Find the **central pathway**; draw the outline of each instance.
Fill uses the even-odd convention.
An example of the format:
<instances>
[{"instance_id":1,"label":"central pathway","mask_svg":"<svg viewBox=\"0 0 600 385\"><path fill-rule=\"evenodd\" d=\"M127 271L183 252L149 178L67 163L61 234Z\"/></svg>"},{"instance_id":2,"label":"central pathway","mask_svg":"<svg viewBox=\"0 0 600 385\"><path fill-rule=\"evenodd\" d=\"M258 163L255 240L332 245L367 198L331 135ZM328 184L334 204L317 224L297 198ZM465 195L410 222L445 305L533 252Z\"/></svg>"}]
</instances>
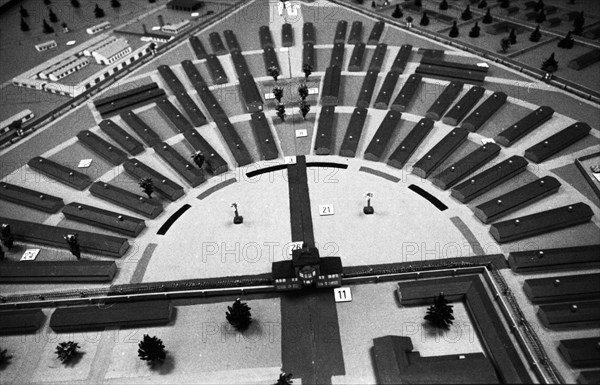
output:
<instances>
[{"instance_id":1,"label":"central pathway","mask_svg":"<svg viewBox=\"0 0 600 385\"><path fill-rule=\"evenodd\" d=\"M301 378L303 384L331 384L331 376L345 374L337 311L332 289L309 289L305 288L301 291L281 294L282 361L283 365L282 370L286 373L292 373L294 378ZM291 223L293 241L303 241L310 246L314 246L314 237L306 169L306 157L298 156L295 164L288 165L288 175Z\"/></svg>"}]
</instances>

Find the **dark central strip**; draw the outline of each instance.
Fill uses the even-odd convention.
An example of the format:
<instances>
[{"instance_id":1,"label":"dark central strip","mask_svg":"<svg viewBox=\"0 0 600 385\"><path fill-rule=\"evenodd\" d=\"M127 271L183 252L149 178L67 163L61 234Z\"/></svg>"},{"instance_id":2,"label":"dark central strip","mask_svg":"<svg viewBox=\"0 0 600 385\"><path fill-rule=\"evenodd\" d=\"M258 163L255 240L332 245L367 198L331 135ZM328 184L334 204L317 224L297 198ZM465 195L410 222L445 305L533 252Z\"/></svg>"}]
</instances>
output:
<instances>
[{"instance_id":1,"label":"dark central strip","mask_svg":"<svg viewBox=\"0 0 600 385\"><path fill-rule=\"evenodd\" d=\"M282 354L283 372L292 373L294 378L301 378L303 384L331 384L332 376L345 374L345 370L336 305L332 291L327 289L304 288L303 291L281 294ZM295 164L288 165L288 177L292 241L303 241L310 246L314 246L314 237L305 156L298 156Z\"/></svg>"},{"instance_id":2,"label":"dark central strip","mask_svg":"<svg viewBox=\"0 0 600 385\"><path fill-rule=\"evenodd\" d=\"M309 193L307 180L306 163L306 158L303 156L297 156L295 164L291 164L287 166L288 170L288 179L290 206L290 212L292 236L292 242L298 242L303 241L309 246L314 246L314 236Z\"/></svg>"}]
</instances>

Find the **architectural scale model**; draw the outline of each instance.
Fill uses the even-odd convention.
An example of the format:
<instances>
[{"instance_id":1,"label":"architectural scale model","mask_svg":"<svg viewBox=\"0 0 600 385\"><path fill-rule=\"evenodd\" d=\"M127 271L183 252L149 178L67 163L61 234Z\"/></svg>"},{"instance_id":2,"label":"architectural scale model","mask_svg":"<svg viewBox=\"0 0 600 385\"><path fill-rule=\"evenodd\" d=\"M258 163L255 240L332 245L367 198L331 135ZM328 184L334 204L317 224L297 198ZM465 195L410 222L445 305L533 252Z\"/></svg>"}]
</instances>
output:
<instances>
[{"instance_id":1,"label":"architectural scale model","mask_svg":"<svg viewBox=\"0 0 600 385\"><path fill-rule=\"evenodd\" d=\"M600 383L600 2L591 0L0 0L0 384L431 384Z\"/></svg>"}]
</instances>

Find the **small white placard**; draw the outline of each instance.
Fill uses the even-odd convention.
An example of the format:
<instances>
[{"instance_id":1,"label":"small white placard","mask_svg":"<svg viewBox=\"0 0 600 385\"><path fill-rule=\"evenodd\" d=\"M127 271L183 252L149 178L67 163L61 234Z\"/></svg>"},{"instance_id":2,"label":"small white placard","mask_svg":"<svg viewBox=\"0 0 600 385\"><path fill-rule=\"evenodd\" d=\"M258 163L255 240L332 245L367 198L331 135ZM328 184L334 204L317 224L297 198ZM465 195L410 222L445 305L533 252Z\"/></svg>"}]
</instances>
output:
<instances>
[{"instance_id":1,"label":"small white placard","mask_svg":"<svg viewBox=\"0 0 600 385\"><path fill-rule=\"evenodd\" d=\"M334 290L335 302L348 302L352 301L352 297L351 290L349 287L341 287L339 288L335 288Z\"/></svg>"},{"instance_id":2,"label":"small white placard","mask_svg":"<svg viewBox=\"0 0 600 385\"><path fill-rule=\"evenodd\" d=\"M40 249L27 249L23 254L20 260L21 261L31 261L35 260L38 255L40 251Z\"/></svg>"},{"instance_id":3,"label":"small white placard","mask_svg":"<svg viewBox=\"0 0 600 385\"><path fill-rule=\"evenodd\" d=\"M296 162L296 157L294 156L286 156L285 159L285 164L295 164Z\"/></svg>"},{"instance_id":4,"label":"small white placard","mask_svg":"<svg viewBox=\"0 0 600 385\"><path fill-rule=\"evenodd\" d=\"M159 26L154 26L153 25L152 30L155 31L161 30L161 27Z\"/></svg>"},{"instance_id":5,"label":"small white placard","mask_svg":"<svg viewBox=\"0 0 600 385\"><path fill-rule=\"evenodd\" d=\"M76 42L75 40L71 40L66 43L67 46L71 46L77 43Z\"/></svg>"},{"instance_id":6,"label":"small white placard","mask_svg":"<svg viewBox=\"0 0 600 385\"><path fill-rule=\"evenodd\" d=\"M78 167L81 168L86 168L90 166L92 162L92 159L83 159L79 162Z\"/></svg>"},{"instance_id":7,"label":"small white placard","mask_svg":"<svg viewBox=\"0 0 600 385\"><path fill-rule=\"evenodd\" d=\"M280 52L287 52L289 51L289 47L281 47L280 50Z\"/></svg>"},{"instance_id":8,"label":"small white placard","mask_svg":"<svg viewBox=\"0 0 600 385\"><path fill-rule=\"evenodd\" d=\"M266 93L265 95L265 99L267 100L271 100L275 99L275 97L274 93Z\"/></svg>"},{"instance_id":9,"label":"small white placard","mask_svg":"<svg viewBox=\"0 0 600 385\"><path fill-rule=\"evenodd\" d=\"M320 216L325 216L334 215L334 209L332 204L329 204L325 205L319 205L319 212Z\"/></svg>"},{"instance_id":10,"label":"small white placard","mask_svg":"<svg viewBox=\"0 0 600 385\"><path fill-rule=\"evenodd\" d=\"M308 89L308 93L309 95L318 94L319 90L319 89L315 87L316 88L310 88Z\"/></svg>"},{"instance_id":11,"label":"small white placard","mask_svg":"<svg viewBox=\"0 0 600 385\"><path fill-rule=\"evenodd\" d=\"M482 138L481 140L482 144L495 143L495 140L492 138Z\"/></svg>"},{"instance_id":12,"label":"small white placard","mask_svg":"<svg viewBox=\"0 0 600 385\"><path fill-rule=\"evenodd\" d=\"M592 173L592 174L597 181L600 182L600 173Z\"/></svg>"},{"instance_id":13,"label":"small white placard","mask_svg":"<svg viewBox=\"0 0 600 385\"><path fill-rule=\"evenodd\" d=\"M291 255L293 250L298 250L302 249L303 241L299 241L297 242L291 242L288 247L288 254Z\"/></svg>"},{"instance_id":14,"label":"small white placard","mask_svg":"<svg viewBox=\"0 0 600 385\"><path fill-rule=\"evenodd\" d=\"M483 62L479 63L477 63L477 66L480 67L485 68L489 68L489 65L487 63Z\"/></svg>"},{"instance_id":15,"label":"small white placard","mask_svg":"<svg viewBox=\"0 0 600 385\"><path fill-rule=\"evenodd\" d=\"M197 17L201 15L197 12L193 12L192 14L191 12L191 17Z\"/></svg>"},{"instance_id":16,"label":"small white placard","mask_svg":"<svg viewBox=\"0 0 600 385\"><path fill-rule=\"evenodd\" d=\"M295 131L296 138L305 137L308 135L306 129L299 129Z\"/></svg>"}]
</instances>

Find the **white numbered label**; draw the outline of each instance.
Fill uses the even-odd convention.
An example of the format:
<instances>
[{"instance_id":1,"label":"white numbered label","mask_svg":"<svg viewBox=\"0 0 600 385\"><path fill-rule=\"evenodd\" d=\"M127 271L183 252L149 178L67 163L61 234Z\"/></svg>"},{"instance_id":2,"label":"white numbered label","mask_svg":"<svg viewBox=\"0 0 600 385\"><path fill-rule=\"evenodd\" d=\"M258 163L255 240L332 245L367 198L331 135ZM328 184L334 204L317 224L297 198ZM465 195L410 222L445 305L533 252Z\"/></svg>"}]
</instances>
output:
<instances>
[{"instance_id":1,"label":"white numbered label","mask_svg":"<svg viewBox=\"0 0 600 385\"><path fill-rule=\"evenodd\" d=\"M267 100L271 100L275 99L275 95L272 93L266 93L265 95L265 99Z\"/></svg>"},{"instance_id":2,"label":"white numbered label","mask_svg":"<svg viewBox=\"0 0 600 385\"><path fill-rule=\"evenodd\" d=\"M301 241L297 242L293 242L289 244L288 250L288 254L291 255L292 255L293 250L301 250L302 248L303 242Z\"/></svg>"},{"instance_id":3,"label":"white numbered label","mask_svg":"<svg viewBox=\"0 0 600 385\"><path fill-rule=\"evenodd\" d=\"M285 157L285 163L288 164L295 164L296 162L296 157L294 156L289 156Z\"/></svg>"},{"instance_id":4,"label":"white numbered label","mask_svg":"<svg viewBox=\"0 0 600 385\"><path fill-rule=\"evenodd\" d=\"M320 216L323 216L334 215L334 208L332 204L327 204L329 205L319 205L319 212Z\"/></svg>"},{"instance_id":5,"label":"white numbered label","mask_svg":"<svg viewBox=\"0 0 600 385\"><path fill-rule=\"evenodd\" d=\"M309 88L308 90L308 94L310 95L317 94L319 93L319 89L317 88Z\"/></svg>"},{"instance_id":6,"label":"white numbered label","mask_svg":"<svg viewBox=\"0 0 600 385\"><path fill-rule=\"evenodd\" d=\"M38 255L40 251L40 249L27 249L24 253L21 258L21 261L31 261L35 260Z\"/></svg>"},{"instance_id":7,"label":"white numbered label","mask_svg":"<svg viewBox=\"0 0 600 385\"><path fill-rule=\"evenodd\" d=\"M298 138L302 137L306 137L308 134L306 129L299 129L295 131L296 137Z\"/></svg>"},{"instance_id":8,"label":"white numbered label","mask_svg":"<svg viewBox=\"0 0 600 385\"><path fill-rule=\"evenodd\" d=\"M335 288L334 291L335 301L338 302L348 302L352 301L352 297L351 290L349 287L342 287L338 288Z\"/></svg>"}]
</instances>

